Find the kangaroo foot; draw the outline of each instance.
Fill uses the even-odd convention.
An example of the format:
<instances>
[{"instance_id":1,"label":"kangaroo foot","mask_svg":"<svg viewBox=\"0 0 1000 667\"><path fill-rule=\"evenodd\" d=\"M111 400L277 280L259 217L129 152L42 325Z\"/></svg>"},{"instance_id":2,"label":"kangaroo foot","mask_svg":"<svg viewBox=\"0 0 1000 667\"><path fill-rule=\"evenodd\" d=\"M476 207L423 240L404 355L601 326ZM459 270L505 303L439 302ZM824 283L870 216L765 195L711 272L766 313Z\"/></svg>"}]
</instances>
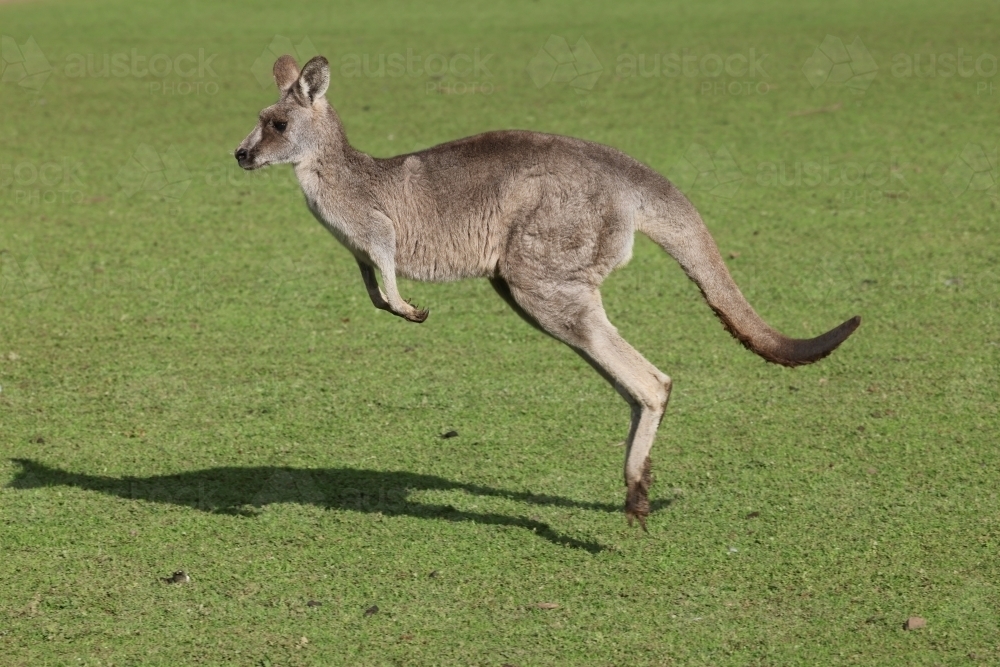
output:
<instances>
[{"instance_id":1,"label":"kangaroo foot","mask_svg":"<svg viewBox=\"0 0 1000 667\"><path fill-rule=\"evenodd\" d=\"M646 518L649 514L650 510L648 495L649 488L651 484L651 459L647 457L644 463L643 469L639 479L627 483L627 492L625 506L625 512L629 526L633 526L633 521L637 520L644 531L648 532L646 525Z\"/></svg>"}]
</instances>

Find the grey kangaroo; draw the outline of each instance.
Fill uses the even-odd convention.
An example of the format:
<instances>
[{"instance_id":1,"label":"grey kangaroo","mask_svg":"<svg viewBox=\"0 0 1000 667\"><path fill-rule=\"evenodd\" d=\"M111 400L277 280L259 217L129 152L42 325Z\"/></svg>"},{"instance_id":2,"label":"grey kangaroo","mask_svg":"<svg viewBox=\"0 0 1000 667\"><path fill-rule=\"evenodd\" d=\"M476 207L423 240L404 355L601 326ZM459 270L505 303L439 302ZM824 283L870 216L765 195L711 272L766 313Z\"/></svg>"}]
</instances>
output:
<instances>
[{"instance_id":1,"label":"grey kangaroo","mask_svg":"<svg viewBox=\"0 0 1000 667\"><path fill-rule=\"evenodd\" d=\"M730 333L747 348L772 363L793 367L817 361L835 350L861 323L858 316L813 339L790 339L769 326L753 310L732 279L714 241L692 203L663 176L616 149L578 139L525 131L496 131L458 140L411 154L384 159L370 157L349 144L339 117L324 97L331 79L327 59L317 55L302 68L287 54L275 62L273 72L280 95L278 102L260 112L257 125L234 152L240 166L247 170L291 162L312 214L354 255L373 305L415 323L424 322L429 311L414 307L398 293L396 276L435 282L483 276L523 318L574 349L614 387L631 407L631 425L625 444L626 518L646 528L651 480L650 451L671 392L672 381L621 337L603 310L599 286L610 273L630 261L635 231L642 231L679 262ZM376 268L381 273L385 291L377 283Z\"/></svg>"}]
</instances>

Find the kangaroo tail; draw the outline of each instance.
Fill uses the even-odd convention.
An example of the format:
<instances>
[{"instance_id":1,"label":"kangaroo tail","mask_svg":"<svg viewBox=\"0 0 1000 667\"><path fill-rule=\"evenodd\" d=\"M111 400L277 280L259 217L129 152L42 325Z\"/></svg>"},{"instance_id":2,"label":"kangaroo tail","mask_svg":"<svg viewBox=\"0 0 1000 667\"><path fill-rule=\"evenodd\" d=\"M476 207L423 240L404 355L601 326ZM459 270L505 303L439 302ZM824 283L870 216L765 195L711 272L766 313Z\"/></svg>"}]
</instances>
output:
<instances>
[{"instance_id":1,"label":"kangaroo tail","mask_svg":"<svg viewBox=\"0 0 1000 667\"><path fill-rule=\"evenodd\" d=\"M656 206L655 215L640 217L638 228L676 259L686 273L698 286L707 302L730 333L748 349L770 362L792 367L811 363L826 357L851 335L860 324L861 318L857 315L820 336L809 339L792 339L771 328L751 307L733 280L719 252L717 245L692 204L671 185L664 206Z\"/></svg>"}]
</instances>

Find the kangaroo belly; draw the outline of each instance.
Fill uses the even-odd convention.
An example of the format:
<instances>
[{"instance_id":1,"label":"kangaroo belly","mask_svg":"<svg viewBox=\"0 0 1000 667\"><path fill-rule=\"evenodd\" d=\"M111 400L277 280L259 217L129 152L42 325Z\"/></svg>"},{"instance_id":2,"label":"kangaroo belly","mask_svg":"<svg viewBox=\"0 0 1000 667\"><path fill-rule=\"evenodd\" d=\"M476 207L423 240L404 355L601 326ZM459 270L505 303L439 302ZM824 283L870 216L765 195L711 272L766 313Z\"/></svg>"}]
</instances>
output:
<instances>
[{"instance_id":1,"label":"kangaroo belly","mask_svg":"<svg viewBox=\"0 0 1000 667\"><path fill-rule=\"evenodd\" d=\"M477 277L488 277L494 275L499 256L497 245L488 227L467 223L450 225L442 224L415 226L407 226L403 229L397 229L396 260L397 274L415 280L441 282Z\"/></svg>"}]
</instances>

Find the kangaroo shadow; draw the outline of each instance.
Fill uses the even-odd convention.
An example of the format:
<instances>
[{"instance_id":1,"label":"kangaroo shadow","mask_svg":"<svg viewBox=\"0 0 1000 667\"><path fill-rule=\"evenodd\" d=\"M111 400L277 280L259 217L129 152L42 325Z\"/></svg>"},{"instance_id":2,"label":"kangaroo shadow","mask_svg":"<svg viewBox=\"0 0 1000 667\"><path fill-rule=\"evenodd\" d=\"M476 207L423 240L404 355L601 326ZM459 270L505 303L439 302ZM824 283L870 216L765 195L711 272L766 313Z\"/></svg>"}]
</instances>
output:
<instances>
[{"instance_id":1,"label":"kangaroo shadow","mask_svg":"<svg viewBox=\"0 0 1000 667\"><path fill-rule=\"evenodd\" d=\"M22 467L8 486L21 489L57 486L71 486L129 499L185 506L210 513L255 517L268 503L289 503L312 504L325 508L453 521L464 521L524 528L556 544L598 553L604 549L598 542L580 540L561 534L545 523L531 518L460 510L450 505L427 504L410 499L411 492L429 490L460 490L472 495L507 499L529 504L618 513L622 507L613 504L581 501L550 495L507 490L472 484L454 482L441 477L407 472L346 468L304 469L274 466L252 467L222 467L149 477L113 477L70 472L28 459L12 459ZM668 505L672 501L665 499L652 502L654 510Z\"/></svg>"}]
</instances>

